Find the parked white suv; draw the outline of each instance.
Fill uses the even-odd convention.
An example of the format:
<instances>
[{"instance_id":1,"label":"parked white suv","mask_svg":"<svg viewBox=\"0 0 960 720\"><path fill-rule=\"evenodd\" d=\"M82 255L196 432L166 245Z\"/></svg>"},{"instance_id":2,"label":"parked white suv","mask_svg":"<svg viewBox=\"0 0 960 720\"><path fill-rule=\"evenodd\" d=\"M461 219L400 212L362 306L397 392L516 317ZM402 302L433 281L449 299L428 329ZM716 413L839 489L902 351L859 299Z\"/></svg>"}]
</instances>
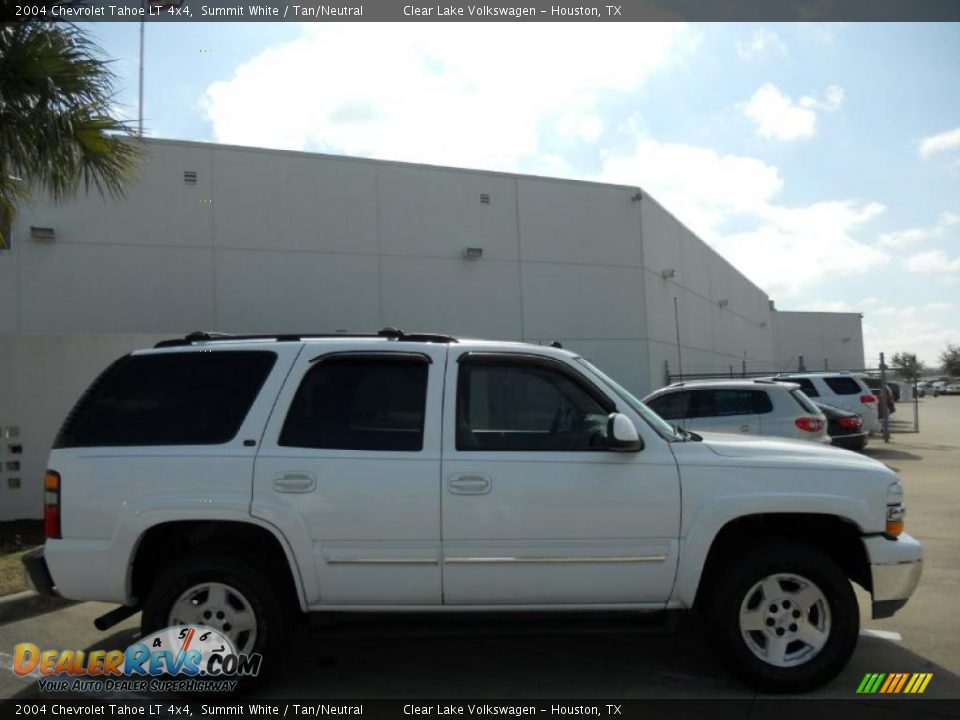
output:
<instances>
[{"instance_id":1,"label":"parked white suv","mask_svg":"<svg viewBox=\"0 0 960 720\"><path fill-rule=\"evenodd\" d=\"M818 399L828 404L858 413L862 416L864 427L869 433L875 433L881 430L878 399L870 388L858 377L850 373L830 372L817 372L800 374L780 374L771 379L778 381L784 381L798 384L805 394L810 398Z\"/></svg>"},{"instance_id":2,"label":"parked white suv","mask_svg":"<svg viewBox=\"0 0 960 720\"><path fill-rule=\"evenodd\" d=\"M825 415L803 393L796 384L775 382L766 380L734 380L710 380L674 383L645 397L642 401L663 418L676 424L684 430L787 437L824 443L830 443Z\"/></svg>"},{"instance_id":3,"label":"parked white suv","mask_svg":"<svg viewBox=\"0 0 960 720\"><path fill-rule=\"evenodd\" d=\"M98 619L100 630L140 610L144 634L179 625L203 625L226 635L241 653L262 653L267 663L284 654L284 637L299 612L377 610L701 610L718 638L726 666L753 686L786 692L811 688L837 675L857 643L860 616L851 580L871 592L873 617L888 617L905 604L921 577L922 547L903 531L903 493L895 472L875 460L810 443L722 436L702 440L673 428L582 357L560 348L401 333L389 328L376 336L233 338L196 334L123 357L98 377L67 418L49 458L45 506L48 541L24 560L35 588L73 599L107 601L122 606Z\"/></svg>"}]
</instances>

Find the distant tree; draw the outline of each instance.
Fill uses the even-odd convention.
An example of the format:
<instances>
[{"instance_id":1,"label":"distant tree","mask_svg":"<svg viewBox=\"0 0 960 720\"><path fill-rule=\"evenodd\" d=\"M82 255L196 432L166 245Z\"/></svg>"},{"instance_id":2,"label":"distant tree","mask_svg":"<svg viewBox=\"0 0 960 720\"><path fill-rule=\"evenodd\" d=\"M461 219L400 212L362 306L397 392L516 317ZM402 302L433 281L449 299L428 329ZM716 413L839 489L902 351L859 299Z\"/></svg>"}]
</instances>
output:
<instances>
[{"instance_id":1,"label":"distant tree","mask_svg":"<svg viewBox=\"0 0 960 720\"><path fill-rule=\"evenodd\" d=\"M943 372L948 375L952 376L956 376L960 375L960 346L948 344L947 348L940 356Z\"/></svg>"},{"instance_id":2,"label":"distant tree","mask_svg":"<svg viewBox=\"0 0 960 720\"><path fill-rule=\"evenodd\" d=\"M897 371L898 376L908 380L915 381L924 373L926 369L915 353L901 352L896 352L891 359L891 364Z\"/></svg>"},{"instance_id":3,"label":"distant tree","mask_svg":"<svg viewBox=\"0 0 960 720\"><path fill-rule=\"evenodd\" d=\"M120 196L137 165L141 151L130 139L135 133L130 123L113 118L113 86L115 78L107 62L99 57L101 51L78 25L41 20L0 23L0 221L0 247L6 242L4 227L9 227L19 203L31 199L31 188L39 188L58 201L70 197L82 187L87 190L94 186L101 194Z\"/></svg>"}]
</instances>

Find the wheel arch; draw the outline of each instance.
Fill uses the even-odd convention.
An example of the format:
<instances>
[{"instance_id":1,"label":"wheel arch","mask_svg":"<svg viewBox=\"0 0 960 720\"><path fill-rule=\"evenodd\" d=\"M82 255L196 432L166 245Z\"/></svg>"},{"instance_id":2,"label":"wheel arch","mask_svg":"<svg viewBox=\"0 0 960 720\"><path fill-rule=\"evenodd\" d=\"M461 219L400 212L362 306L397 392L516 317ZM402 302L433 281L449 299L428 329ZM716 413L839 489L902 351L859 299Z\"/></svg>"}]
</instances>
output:
<instances>
[{"instance_id":1,"label":"wheel arch","mask_svg":"<svg viewBox=\"0 0 960 720\"><path fill-rule=\"evenodd\" d=\"M711 584L728 561L758 547L758 540L804 544L816 549L833 559L847 577L868 591L872 589L870 567L860 528L847 518L824 513L804 513L772 512L747 515L729 520L716 534L710 544L692 595L693 607L701 603Z\"/></svg>"},{"instance_id":2,"label":"wheel arch","mask_svg":"<svg viewBox=\"0 0 960 720\"><path fill-rule=\"evenodd\" d=\"M272 528L255 522L236 520L193 519L161 522L146 529L138 538L128 570L128 594L141 604L156 578L165 569L186 555L221 553L242 559L254 568L276 582L279 589L303 611L307 610L302 584L295 558L283 538Z\"/></svg>"}]
</instances>

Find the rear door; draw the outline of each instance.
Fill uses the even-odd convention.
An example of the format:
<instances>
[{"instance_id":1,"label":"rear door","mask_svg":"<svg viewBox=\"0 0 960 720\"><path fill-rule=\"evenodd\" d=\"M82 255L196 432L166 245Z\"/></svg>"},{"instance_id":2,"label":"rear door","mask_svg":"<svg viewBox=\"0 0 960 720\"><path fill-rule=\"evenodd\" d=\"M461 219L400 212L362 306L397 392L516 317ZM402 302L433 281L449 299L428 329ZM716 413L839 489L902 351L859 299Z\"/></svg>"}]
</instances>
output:
<instances>
[{"instance_id":1,"label":"rear door","mask_svg":"<svg viewBox=\"0 0 960 720\"><path fill-rule=\"evenodd\" d=\"M351 344L305 346L277 402L256 461L251 513L281 528L293 547L302 574L308 604L314 607L405 604L441 604L439 473L440 467L440 422L446 347L420 344L358 342Z\"/></svg>"}]
</instances>

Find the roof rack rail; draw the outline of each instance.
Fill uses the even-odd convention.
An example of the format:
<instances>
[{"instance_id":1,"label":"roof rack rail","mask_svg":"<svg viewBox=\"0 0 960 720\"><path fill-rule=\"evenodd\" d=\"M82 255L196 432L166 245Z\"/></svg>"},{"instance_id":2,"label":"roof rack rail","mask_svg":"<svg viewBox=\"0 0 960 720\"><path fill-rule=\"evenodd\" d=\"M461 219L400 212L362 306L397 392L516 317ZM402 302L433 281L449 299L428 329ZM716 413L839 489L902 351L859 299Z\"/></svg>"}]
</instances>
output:
<instances>
[{"instance_id":1,"label":"roof rack rail","mask_svg":"<svg viewBox=\"0 0 960 720\"><path fill-rule=\"evenodd\" d=\"M153 348L183 347L200 342L228 342L250 340L260 340L280 342L295 342L307 339L338 338L365 338L384 337L390 339L417 342L428 342L453 343L457 342L456 338L442 334L420 333L408 334L396 328L388 327L374 333L332 333L310 334L299 333L279 334L234 334L206 331L194 331L181 338L158 341Z\"/></svg>"},{"instance_id":2,"label":"roof rack rail","mask_svg":"<svg viewBox=\"0 0 960 720\"><path fill-rule=\"evenodd\" d=\"M456 343L459 341L455 337L443 334L431 333L406 333L402 330L397 328L388 326L380 330L376 335L389 338L399 341L423 342L446 343Z\"/></svg>"}]
</instances>

